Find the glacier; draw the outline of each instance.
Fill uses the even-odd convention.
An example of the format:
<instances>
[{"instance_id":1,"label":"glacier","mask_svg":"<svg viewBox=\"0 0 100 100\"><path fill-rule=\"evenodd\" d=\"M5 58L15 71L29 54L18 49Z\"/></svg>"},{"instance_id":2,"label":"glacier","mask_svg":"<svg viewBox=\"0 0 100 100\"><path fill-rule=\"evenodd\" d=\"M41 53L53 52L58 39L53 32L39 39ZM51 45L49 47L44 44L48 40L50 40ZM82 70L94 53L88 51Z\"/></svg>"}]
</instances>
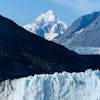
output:
<instances>
[{"instance_id":1,"label":"glacier","mask_svg":"<svg viewBox=\"0 0 100 100\"><path fill-rule=\"evenodd\" d=\"M77 53L83 55L92 55L90 54L95 55L99 54L100 56L100 47L80 47L72 46L68 46L69 49L76 52Z\"/></svg>"},{"instance_id":2,"label":"glacier","mask_svg":"<svg viewBox=\"0 0 100 100\"><path fill-rule=\"evenodd\" d=\"M0 100L100 100L100 71L98 70L93 71L91 70L86 70L88 71L77 73L74 72L72 73L65 72L59 73L56 72L56 73L49 75L51 74L43 74L31 76L23 78L11 80L7 80L0 83Z\"/></svg>"}]
</instances>

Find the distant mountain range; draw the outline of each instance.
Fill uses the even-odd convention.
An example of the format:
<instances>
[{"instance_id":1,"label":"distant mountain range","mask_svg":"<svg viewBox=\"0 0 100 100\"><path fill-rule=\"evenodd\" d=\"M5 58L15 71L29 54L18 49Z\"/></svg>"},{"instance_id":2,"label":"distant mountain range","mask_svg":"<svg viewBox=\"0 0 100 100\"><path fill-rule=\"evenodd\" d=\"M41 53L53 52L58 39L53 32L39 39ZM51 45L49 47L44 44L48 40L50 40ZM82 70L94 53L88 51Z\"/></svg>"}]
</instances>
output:
<instances>
[{"instance_id":1,"label":"distant mountain range","mask_svg":"<svg viewBox=\"0 0 100 100\"><path fill-rule=\"evenodd\" d=\"M60 20L56 17L55 16L53 13L53 11L48 11L47 13L43 14L42 14L36 19L34 23L26 25L25 27L24 25L25 30L26 28L27 30L37 34L40 36L41 36L48 40L51 40L57 43L65 46L66 47L72 46L81 47L100 47L100 37L99 39L100 33L100 12L96 12L89 14L83 16L79 18L75 21L74 21L70 27Z\"/></svg>"}]
</instances>

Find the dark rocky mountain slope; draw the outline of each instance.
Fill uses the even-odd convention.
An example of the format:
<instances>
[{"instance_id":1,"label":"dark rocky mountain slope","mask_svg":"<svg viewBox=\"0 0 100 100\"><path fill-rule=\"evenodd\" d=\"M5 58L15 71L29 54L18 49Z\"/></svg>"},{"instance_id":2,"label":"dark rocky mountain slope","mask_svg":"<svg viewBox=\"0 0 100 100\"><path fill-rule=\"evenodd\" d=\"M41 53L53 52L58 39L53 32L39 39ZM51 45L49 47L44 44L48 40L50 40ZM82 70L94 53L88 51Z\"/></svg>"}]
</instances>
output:
<instances>
[{"instance_id":1,"label":"dark rocky mountain slope","mask_svg":"<svg viewBox=\"0 0 100 100\"><path fill-rule=\"evenodd\" d=\"M76 72L83 71L89 68L95 69L96 68L100 68L99 65L100 60L98 55L98 59L96 56L83 56L79 55L72 51L71 51L64 47L52 42L46 40L34 34L27 31L12 21L2 16L0 16L0 81L7 79L11 79L28 76L30 75L46 73L62 72L63 71ZM94 59L97 58L96 60ZM94 66L95 65L97 66Z\"/></svg>"}]
</instances>

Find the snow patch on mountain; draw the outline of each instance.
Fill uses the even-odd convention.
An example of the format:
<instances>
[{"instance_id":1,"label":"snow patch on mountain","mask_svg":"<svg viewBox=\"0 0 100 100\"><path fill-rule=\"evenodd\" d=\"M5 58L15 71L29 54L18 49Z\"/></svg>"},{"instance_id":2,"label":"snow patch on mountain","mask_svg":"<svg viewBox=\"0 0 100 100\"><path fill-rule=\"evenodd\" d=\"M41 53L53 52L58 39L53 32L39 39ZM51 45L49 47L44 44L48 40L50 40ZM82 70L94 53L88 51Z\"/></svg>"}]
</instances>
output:
<instances>
[{"instance_id":1,"label":"snow patch on mountain","mask_svg":"<svg viewBox=\"0 0 100 100\"><path fill-rule=\"evenodd\" d=\"M45 74L38 75L26 77L26 78L17 79L10 81L12 80L7 80L1 83L0 84L0 100L100 100L100 71L96 70L94 71L90 70L86 70L88 71L77 73L69 73L65 72L61 73L55 73L51 75Z\"/></svg>"},{"instance_id":2,"label":"snow patch on mountain","mask_svg":"<svg viewBox=\"0 0 100 100\"><path fill-rule=\"evenodd\" d=\"M80 34L84 31L84 27L83 29L79 29L81 30L75 32L76 34Z\"/></svg>"},{"instance_id":3,"label":"snow patch on mountain","mask_svg":"<svg viewBox=\"0 0 100 100\"><path fill-rule=\"evenodd\" d=\"M46 39L51 41L52 40L56 38L62 34L64 34L68 26L67 26L65 22L61 21L60 19L55 16L52 10L49 10L48 12L41 14L37 19L36 17L35 22L29 24L24 26L25 29L40 36L45 38Z\"/></svg>"}]
</instances>

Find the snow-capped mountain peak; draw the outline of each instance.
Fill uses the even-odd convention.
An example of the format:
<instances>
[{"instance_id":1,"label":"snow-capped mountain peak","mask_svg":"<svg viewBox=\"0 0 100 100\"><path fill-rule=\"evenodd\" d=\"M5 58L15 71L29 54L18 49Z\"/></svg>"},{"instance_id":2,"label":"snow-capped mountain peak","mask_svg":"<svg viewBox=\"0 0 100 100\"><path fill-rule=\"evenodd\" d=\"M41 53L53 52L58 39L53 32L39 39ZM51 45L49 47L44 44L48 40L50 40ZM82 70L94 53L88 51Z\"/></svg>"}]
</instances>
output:
<instances>
[{"instance_id":1,"label":"snow-capped mountain peak","mask_svg":"<svg viewBox=\"0 0 100 100\"><path fill-rule=\"evenodd\" d=\"M50 40L50 41L55 39L66 31L67 27L66 23L64 22L54 15L54 12L51 10L47 11L49 12L43 13L38 17L36 18L34 22L24 26L25 29L40 36L46 38L44 39Z\"/></svg>"},{"instance_id":2,"label":"snow-capped mountain peak","mask_svg":"<svg viewBox=\"0 0 100 100\"><path fill-rule=\"evenodd\" d=\"M54 22L56 20L56 16L54 14L52 10L47 11L49 12L43 13L38 17L34 20L37 22L42 22L40 21L49 22Z\"/></svg>"},{"instance_id":3,"label":"snow-capped mountain peak","mask_svg":"<svg viewBox=\"0 0 100 100\"><path fill-rule=\"evenodd\" d=\"M49 10L46 14L51 14L49 15L53 14L53 10Z\"/></svg>"}]
</instances>

